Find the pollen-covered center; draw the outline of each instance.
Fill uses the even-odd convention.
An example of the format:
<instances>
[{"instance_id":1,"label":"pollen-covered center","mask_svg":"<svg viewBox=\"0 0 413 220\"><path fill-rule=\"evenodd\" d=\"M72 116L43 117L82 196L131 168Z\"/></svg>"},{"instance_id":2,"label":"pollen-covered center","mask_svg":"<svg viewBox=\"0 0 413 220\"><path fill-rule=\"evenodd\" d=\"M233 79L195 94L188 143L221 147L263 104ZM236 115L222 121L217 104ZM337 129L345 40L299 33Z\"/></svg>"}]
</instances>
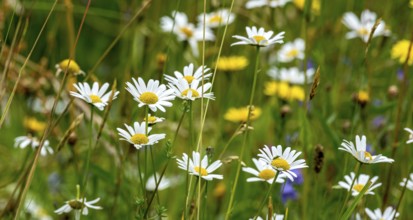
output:
<instances>
[{"instance_id":1,"label":"pollen-covered center","mask_svg":"<svg viewBox=\"0 0 413 220\"><path fill-rule=\"evenodd\" d=\"M218 15L213 15L215 16L212 16L209 20L210 23L222 23L222 17Z\"/></svg>"},{"instance_id":2,"label":"pollen-covered center","mask_svg":"<svg viewBox=\"0 0 413 220\"><path fill-rule=\"evenodd\" d=\"M189 38L193 36L193 32L190 28L186 27L182 27L181 29L180 27L180 31L184 33L187 38Z\"/></svg>"},{"instance_id":3,"label":"pollen-covered center","mask_svg":"<svg viewBox=\"0 0 413 220\"><path fill-rule=\"evenodd\" d=\"M188 96L188 92L191 91L192 95L192 97L199 97L199 94L196 90L192 89L187 89L182 92L182 96Z\"/></svg>"},{"instance_id":4,"label":"pollen-covered center","mask_svg":"<svg viewBox=\"0 0 413 220\"><path fill-rule=\"evenodd\" d=\"M190 84L194 79L194 77L189 75L185 76L184 75L184 79Z\"/></svg>"},{"instance_id":5,"label":"pollen-covered center","mask_svg":"<svg viewBox=\"0 0 413 220\"><path fill-rule=\"evenodd\" d=\"M369 160L372 160L372 156L369 152L365 151L364 154L365 158Z\"/></svg>"},{"instance_id":6,"label":"pollen-covered center","mask_svg":"<svg viewBox=\"0 0 413 220\"><path fill-rule=\"evenodd\" d=\"M273 160L272 159L271 165L277 168L282 168L284 170L288 170L290 169L290 165L289 164L285 159L279 157L277 158Z\"/></svg>"},{"instance_id":7,"label":"pollen-covered center","mask_svg":"<svg viewBox=\"0 0 413 220\"><path fill-rule=\"evenodd\" d=\"M357 191L357 192L361 192L365 185L363 184L357 184L353 186L353 189Z\"/></svg>"},{"instance_id":8,"label":"pollen-covered center","mask_svg":"<svg viewBox=\"0 0 413 220\"><path fill-rule=\"evenodd\" d=\"M195 172L199 173L200 176L207 176L208 174L207 170L201 167L197 166L195 166L194 169Z\"/></svg>"},{"instance_id":9,"label":"pollen-covered center","mask_svg":"<svg viewBox=\"0 0 413 220\"><path fill-rule=\"evenodd\" d=\"M70 200L68 203L71 208L77 210L83 209L82 208L83 206L81 201L75 200Z\"/></svg>"},{"instance_id":10,"label":"pollen-covered center","mask_svg":"<svg viewBox=\"0 0 413 220\"><path fill-rule=\"evenodd\" d=\"M365 36L363 35L368 35L369 34L369 30L365 28L361 28L357 30L358 34L362 35Z\"/></svg>"},{"instance_id":11,"label":"pollen-covered center","mask_svg":"<svg viewBox=\"0 0 413 220\"><path fill-rule=\"evenodd\" d=\"M148 137L146 135L142 134L134 134L130 139L131 142L138 145L147 144L149 141Z\"/></svg>"},{"instance_id":12,"label":"pollen-covered center","mask_svg":"<svg viewBox=\"0 0 413 220\"><path fill-rule=\"evenodd\" d=\"M257 175L261 178L265 180L269 180L275 177L276 173L274 170L270 169L264 169Z\"/></svg>"},{"instance_id":13,"label":"pollen-covered center","mask_svg":"<svg viewBox=\"0 0 413 220\"><path fill-rule=\"evenodd\" d=\"M297 49L291 49L291 50L287 52L287 57L288 57L292 58L297 56L299 52Z\"/></svg>"},{"instance_id":14,"label":"pollen-covered center","mask_svg":"<svg viewBox=\"0 0 413 220\"><path fill-rule=\"evenodd\" d=\"M89 95L90 98L92 103L94 104L95 103L102 103L102 101L100 97L96 95Z\"/></svg>"},{"instance_id":15,"label":"pollen-covered center","mask_svg":"<svg viewBox=\"0 0 413 220\"><path fill-rule=\"evenodd\" d=\"M154 104L158 102L158 97L155 93L151 92L143 92L139 98L139 100L146 104Z\"/></svg>"},{"instance_id":16,"label":"pollen-covered center","mask_svg":"<svg viewBox=\"0 0 413 220\"><path fill-rule=\"evenodd\" d=\"M266 40L266 38L264 36L260 35L257 35L253 36L253 37L257 43L259 43L264 40Z\"/></svg>"},{"instance_id":17,"label":"pollen-covered center","mask_svg":"<svg viewBox=\"0 0 413 220\"><path fill-rule=\"evenodd\" d=\"M147 120L149 124L152 124L156 122L156 117L154 116L150 116L147 118L144 119Z\"/></svg>"}]
</instances>

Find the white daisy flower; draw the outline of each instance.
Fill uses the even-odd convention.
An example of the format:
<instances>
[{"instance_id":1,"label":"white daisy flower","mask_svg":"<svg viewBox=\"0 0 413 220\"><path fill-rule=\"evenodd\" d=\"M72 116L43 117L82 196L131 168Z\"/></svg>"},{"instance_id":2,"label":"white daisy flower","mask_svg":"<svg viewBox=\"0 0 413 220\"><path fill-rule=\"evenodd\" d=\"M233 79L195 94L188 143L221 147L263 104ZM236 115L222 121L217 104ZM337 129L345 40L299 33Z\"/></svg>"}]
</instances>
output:
<instances>
[{"instance_id":1,"label":"white daisy flower","mask_svg":"<svg viewBox=\"0 0 413 220\"><path fill-rule=\"evenodd\" d=\"M409 138L406 142L406 144L408 144L413 143L413 130L409 128L408 129L407 127L403 129L408 132L409 132Z\"/></svg>"},{"instance_id":2,"label":"white daisy flower","mask_svg":"<svg viewBox=\"0 0 413 220\"><path fill-rule=\"evenodd\" d=\"M198 41L212 41L216 39L213 33L209 28L205 28L205 37L204 34L204 29L201 27L197 27L193 24L188 22L188 18L186 14L182 12L174 12L172 13L172 17L165 16L161 18L161 29L165 32L171 32L171 31L177 35L179 41L187 41L191 47L194 55L198 56L199 52L198 51Z\"/></svg>"},{"instance_id":3,"label":"white daisy flower","mask_svg":"<svg viewBox=\"0 0 413 220\"><path fill-rule=\"evenodd\" d=\"M179 180L176 178L169 178L165 176L164 175L158 186L158 188L157 190L159 191L172 187L177 184ZM155 191L156 187L156 180L158 181L160 180L160 176L157 172L155 175L151 175L148 179L146 183L146 190L151 191ZM155 176L156 174L156 178L155 180Z\"/></svg>"},{"instance_id":4,"label":"white daisy flower","mask_svg":"<svg viewBox=\"0 0 413 220\"><path fill-rule=\"evenodd\" d=\"M198 85L202 82L197 80L193 80L191 84L187 83L189 82L183 78L182 78L178 80L177 84L175 84L169 83L169 87L173 90L175 95L182 99L195 101L193 100L200 98L205 98L213 100L215 99L213 92L209 92L207 91L211 89L212 85L212 84L208 82L198 87Z\"/></svg>"},{"instance_id":5,"label":"white daisy flower","mask_svg":"<svg viewBox=\"0 0 413 220\"><path fill-rule=\"evenodd\" d=\"M272 37L274 33L275 32L271 31L265 32L263 27L262 29L262 27L258 29L255 26L251 27L246 27L246 30L248 37L238 36L240 35L235 35L232 37L241 41L231 44L231 46L238 45L251 45L255 46L264 47L274 44L279 43L279 44L283 43L283 40L285 32L281 32L276 35L276 36Z\"/></svg>"},{"instance_id":6,"label":"white daisy flower","mask_svg":"<svg viewBox=\"0 0 413 220\"><path fill-rule=\"evenodd\" d=\"M268 6L272 8L281 7L282 7L287 3L292 1L290 0L250 0L246 3L245 7L248 9L250 9L264 6Z\"/></svg>"},{"instance_id":7,"label":"white daisy flower","mask_svg":"<svg viewBox=\"0 0 413 220\"><path fill-rule=\"evenodd\" d=\"M28 147L26 146L30 146L34 151L40 145L40 141L35 137L33 137L29 135L30 136L20 136L15 138L14 148L15 147L19 147L22 149ZM45 140L43 144L43 146L40 153L42 156L46 156L48 154L53 154L54 152L52 148L49 144L49 140Z\"/></svg>"},{"instance_id":8,"label":"white daisy flower","mask_svg":"<svg viewBox=\"0 0 413 220\"><path fill-rule=\"evenodd\" d=\"M368 184L369 179L369 175L364 174L360 174L356 180L355 181L351 190L352 192L352 196L357 196L362 190L366 184ZM345 189L350 192L350 187L355 177L355 173L351 171L350 175L347 175L344 177L345 181L341 181L338 183L340 187ZM379 183L375 184L378 178L379 177L375 176L370 179L371 185L367 186L369 187L365 193L365 195L370 194L370 195L374 195L374 194L373 190L383 184Z\"/></svg>"},{"instance_id":9,"label":"white daisy flower","mask_svg":"<svg viewBox=\"0 0 413 220\"><path fill-rule=\"evenodd\" d=\"M226 25L228 20L228 24L230 24L234 21L235 17L236 16L232 13L230 13L228 9L222 9L206 14L205 15L205 22L204 21L204 14L200 14L198 17L198 21L201 27L204 23L206 24L205 25L210 28L215 28L221 26Z\"/></svg>"},{"instance_id":10,"label":"white daisy flower","mask_svg":"<svg viewBox=\"0 0 413 220\"><path fill-rule=\"evenodd\" d=\"M205 66L203 67L199 67L194 73L194 66L192 63L187 66L185 66L182 73L178 71L174 72L175 77L167 75L165 75L165 80L169 82L169 83L176 84L178 83L179 79L184 78L190 85L194 79L195 80L201 81L203 77L205 79L203 80L208 80L212 73L207 73L211 70Z\"/></svg>"},{"instance_id":11,"label":"white daisy flower","mask_svg":"<svg viewBox=\"0 0 413 220\"><path fill-rule=\"evenodd\" d=\"M347 141L348 140L343 140L343 142L339 148L339 150L347 151L347 152L351 154L360 162L365 164L384 163L390 163L394 162L394 160L381 155L371 155L371 153L367 151L366 150L366 136L363 135L361 138L357 135L356 136L356 146L354 146L353 142Z\"/></svg>"},{"instance_id":12,"label":"white daisy flower","mask_svg":"<svg viewBox=\"0 0 413 220\"><path fill-rule=\"evenodd\" d=\"M133 84L129 82L126 82L126 89L134 98L139 104L138 106L141 107L147 105L151 110L155 112L159 109L163 112L166 112L164 107L171 107L172 105L171 100L174 100L175 96L173 94L173 90L168 89L164 84L160 84L159 80L154 80L150 79L147 85L145 83L143 79L139 77L137 82L134 78L132 78Z\"/></svg>"},{"instance_id":13,"label":"white daisy flower","mask_svg":"<svg viewBox=\"0 0 413 220\"><path fill-rule=\"evenodd\" d=\"M103 209L102 208L102 207L93 205L96 203L101 199L99 198L91 201L87 201L85 197L82 201L82 199L75 199L64 202L66 204L54 211L54 212L60 215L60 214L72 212L70 211L74 210L80 212L80 210L82 210L81 214L84 215L88 215L88 208L99 210ZM84 203L84 207L83 205Z\"/></svg>"},{"instance_id":14,"label":"white daisy flower","mask_svg":"<svg viewBox=\"0 0 413 220\"><path fill-rule=\"evenodd\" d=\"M264 181L270 184L272 184L276 175L278 171L273 169L273 167L263 161L253 158L253 161L257 170L253 168L249 167L244 167L241 169L245 172L255 175L257 177L251 177L247 179L247 182L251 182ZM280 173L277 178L275 182L280 183L282 183L286 181L284 180L285 176L283 173Z\"/></svg>"},{"instance_id":15,"label":"white daisy flower","mask_svg":"<svg viewBox=\"0 0 413 220\"><path fill-rule=\"evenodd\" d=\"M407 180L407 183L406 188L412 191L413 191L413 172L412 174L411 172L410 177L409 179L405 178L403 178L403 180L400 184L400 186L404 187L406 183Z\"/></svg>"},{"instance_id":16,"label":"white daisy flower","mask_svg":"<svg viewBox=\"0 0 413 220\"><path fill-rule=\"evenodd\" d=\"M271 77L273 79L279 81L287 82L291 84L304 84L305 82L305 76L304 72L299 70L297 67L276 69L278 68L274 67L268 70L267 75ZM316 71L312 68L308 69L307 69L306 73L307 77L307 83L312 83L312 78L315 72Z\"/></svg>"},{"instance_id":17,"label":"white daisy flower","mask_svg":"<svg viewBox=\"0 0 413 220\"><path fill-rule=\"evenodd\" d=\"M105 94L106 90L110 87L108 83L104 83L100 89L98 82L94 82L92 88L90 87L88 83L83 83L73 84L76 89L79 93L71 91L70 90L70 95L81 99L87 102L88 103L92 104L100 110L102 111L106 105L107 105L112 92L111 91ZM112 98L115 99L119 93L117 90Z\"/></svg>"},{"instance_id":18,"label":"white daisy flower","mask_svg":"<svg viewBox=\"0 0 413 220\"><path fill-rule=\"evenodd\" d=\"M396 214L396 210L392 207L390 206L388 207L387 207L383 213L382 213L380 208L375 209L374 212L371 210L367 208L365 209L366 213L371 220L391 220L396 219L399 215L398 211Z\"/></svg>"},{"instance_id":19,"label":"white daisy flower","mask_svg":"<svg viewBox=\"0 0 413 220\"><path fill-rule=\"evenodd\" d=\"M157 123L163 122L166 119L162 117L153 116L150 114L148 114L148 116L144 118L144 122L148 121L146 122L148 122L148 125L153 125Z\"/></svg>"},{"instance_id":20,"label":"white daisy flower","mask_svg":"<svg viewBox=\"0 0 413 220\"><path fill-rule=\"evenodd\" d=\"M292 42L285 43L278 52L277 57L278 57L278 61L284 63L293 61L295 59L303 60L304 59L305 43L303 39L299 38L297 39L296 39Z\"/></svg>"},{"instance_id":21,"label":"white daisy flower","mask_svg":"<svg viewBox=\"0 0 413 220\"><path fill-rule=\"evenodd\" d=\"M301 153L301 152L295 150L291 150L291 147L287 147L284 152L281 145L269 147L265 145L263 149L258 150L262 153L258 154L260 160L271 166L275 169L282 172L284 174L292 181L294 181L294 177L298 177L292 170L304 168L308 167L303 159L296 160Z\"/></svg>"},{"instance_id":22,"label":"white daisy flower","mask_svg":"<svg viewBox=\"0 0 413 220\"><path fill-rule=\"evenodd\" d=\"M31 215L29 216L33 219L40 220L53 220L53 219L44 208L38 205L35 201L31 200L26 204L26 209L25 211Z\"/></svg>"},{"instance_id":23,"label":"white daisy flower","mask_svg":"<svg viewBox=\"0 0 413 220\"><path fill-rule=\"evenodd\" d=\"M206 180L219 179L223 179L223 175L214 174L210 174L213 172L217 169L222 165L222 161L218 160L209 165L208 164L208 157L206 154L203 158L201 162L200 157L200 153L198 152L193 151L192 155L192 159L189 158L187 154L184 153L182 159L177 159L178 167L181 169L188 171L190 175L200 176L202 178ZM189 164L188 162L189 159Z\"/></svg>"},{"instance_id":24,"label":"white daisy flower","mask_svg":"<svg viewBox=\"0 0 413 220\"><path fill-rule=\"evenodd\" d=\"M284 219L284 215L274 213L270 220L282 220ZM268 217L268 215L264 218L263 218L259 216L255 218L251 218L248 220L266 220L270 219Z\"/></svg>"},{"instance_id":25,"label":"white daisy flower","mask_svg":"<svg viewBox=\"0 0 413 220\"><path fill-rule=\"evenodd\" d=\"M119 135L123 137L119 140L124 140L134 145L135 148L139 149L145 146L149 146L158 143L160 139L161 140L165 138L166 134L155 134L149 135L149 134L152 129L153 128L148 126L147 131L148 134L145 134L146 124L144 121L140 125L139 122L135 122L133 127L126 124L124 124L127 129L128 130L124 130L120 128L117 128Z\"/></svg>"},{"instance_id":26,"label":"white daisy flower","mask_svg":"<svg viewBox=\"0 0 413 220\"><path fill-rule=\"evenodd\" d=\"M346 34L346 38L349 39L359 37L365 42L367 42L371 31L376 21L377 17L376 13L372 12L368 10L364 10L361 15L361 19L359 19L354 13L350 12L345 13L343 17L342 21L345 26L351 30L351 31ZM383 36L389 36L391 32L387 29L384 21L381 21L374 33L372 37Z\"/></svg>"}]
</instances>

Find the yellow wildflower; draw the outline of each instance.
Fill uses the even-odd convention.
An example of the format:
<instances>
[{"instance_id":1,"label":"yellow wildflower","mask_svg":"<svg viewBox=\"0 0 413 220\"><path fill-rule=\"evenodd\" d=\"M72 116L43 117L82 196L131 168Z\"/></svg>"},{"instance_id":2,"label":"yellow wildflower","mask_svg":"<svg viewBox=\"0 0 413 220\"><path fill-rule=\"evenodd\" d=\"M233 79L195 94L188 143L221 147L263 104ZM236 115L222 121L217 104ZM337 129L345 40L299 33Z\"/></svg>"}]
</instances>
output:
<instances>
[{"instance_id":1,"label":"yellow wildflower","mask_svg":"<svg viewBox=\"0 0 413 220\"><path fill-rule=\"evenodd\" d=\"M220 57L217 64L217 69L223 71L239 71L245 69L245 68L248 64L248 61L246 57L242 56L231 56L227 57Z\"/></svg>"},{"instance_id":2,"label":"yellow wildflower","mask_svg":"<svg viewBox=\"0 0 413 220\"><path fill-rule=\"evenodd\" d=\"M312 13L316 14L314 15L319 15L321 6L320 0L312 0L312 4L311 7ZM305 2L307 0L293 0L293 2L299 9L304 10Z\"/></svg>"},{"instance_id":3,"label":"yellow wildflower","mask_svg":"<svg viewBox=\"0 0 413 220\"><path fill-rule=\"evenodd\" d=\"M242 107L240 108L231 108L225 113L224 118L229 121L234 122L245 122L247 121L248 113L248 108L246 107ZM250 120L254 120L258 118L261 114L261 108L255 106L251 112Z\"/></svg>"},{"instance_id":4,"label":"yellow wildflower","mask_svg":"<svg viewBox=\"0 0 413 220\"><path fill-rule=\"evenodd\" d=\"M304 101L305 97L305 93L303 88L299 86L292 86L290 90L290 99L301 101Z\"/></svg>"},{"instance_id":5,"label":"yellow wildflower","mask_svg":"<svg viewBox=\"0 0 413 220\"><path fill-rule=\"evenodd\" d=\"M39 121L35 118L33 117L29 117L24 119L24 127L30 131L35 132L39 132L37 133L43 132L46 126L46 123Z\"/></svg>"},{"instance_id":6,"label":"yellow wildflower","mask_svg":"<svg viewBox=\"0 0 413 220\"><path fill-rule=\"evenodd\" d=\"M408 50L410 45L410 41L406 40L400 40L402 41L398 41L392 48L391 53L391 58L393 59L397 59L400 63L404 63L406 60L408 54ZM409 65L413 64L413 48L410 52L410 54L408 62Z\"/></svg>"},{"instance_id":7,"label":"yellow wildflower","mask_svg":"<svg viewBox=\"0 0 413 220\"><path fill-rule=\"evenodd\" d=\"M80 75L85 75L85 73L81 70L79 66L74 60L66 59L57 64L55 66L57 70L56 75L59 75L62 71L63 73L67 70L65 69L68 68L68 74L77 75L82 74Z\"/></svg>"}]
</instances>

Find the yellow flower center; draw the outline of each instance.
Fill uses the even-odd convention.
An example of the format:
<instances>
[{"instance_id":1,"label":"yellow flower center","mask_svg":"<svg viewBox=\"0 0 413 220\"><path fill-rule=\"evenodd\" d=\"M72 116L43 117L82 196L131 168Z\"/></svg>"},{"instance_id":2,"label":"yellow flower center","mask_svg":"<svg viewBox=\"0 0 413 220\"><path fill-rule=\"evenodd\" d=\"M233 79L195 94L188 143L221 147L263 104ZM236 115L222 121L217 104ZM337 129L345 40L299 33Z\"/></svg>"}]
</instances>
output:
<instances>
[{"instance_id":1,"label":"yellow flower center","mask_svg":"<svg viewBox=\"0 0 413 220\"><path fill-rule=\"evenodd\" d=\"M364 184L357 184L353 186L353 189L357 191L357 192L361 192L364 187Z\"/></svg>"},{"instance_id":2,"label":"yellow flower center","mask_svg":"<svg viewBox=\"0 0 413 220\"><path fill-rule=\"evenodd\" d=\"M145 118L145 122L147 120L149 124L151 124L155 123L156 119L156 117L154 116L150 116L147 118Z\"/></svg>"},{"instance_id":3,"label":"yellow flower center","mask_svg":"<svg viewBox=\"0 0 413 220\"><path fill-rule=\"evenodd\" d=\"M369 33L369 31L365 28L361 28L357 30L358 34L362 35L365 36L363 35L368 35Z\"/></svg>"},{"instance_id":4,"label":"yellow flower center","mask_svg":"<svg viewBox=\"0 0 413 220\"><path fill-rule=\"evenodd\" d=\"M83 205L81 204L83 203L77 200L70 200L68 203L71 208L77 210L78 210L82 209Z\"/></svg>"},{"instance_id":5,"label":"yellow flower center","mask_svg":"<svg viewBox=\"0 0 413 220\"><path fill-rule=\"evenodd\" d=\"M212 16L209 20L210 23L222 23L222 17L218 15L213 15L215 16Z\"/></svg>"},{"instance_id":6,"label":"yellow flower center","mask_svg":"<svg viewBox=\"0 0 413 220\"><path fill-rule=\"evenodd\" d=\"M185 76L184 75L185 80L190 84L194 79L194 77L189 75Z\"/></svg>"},{"instance_id":7,"label":"yellow flower center","mask_svg":"<svg viewBox=\"0 0 413 220\"><path fill-rule=\"evenodd\" d=\"M193 31L189 28L185 27L181 27L183 28L179 28L181 29L179 30L185 34L187 38L189 38L193 36Z\"/></svg>"},{"instance_id":8,"label":"yellow flower center","mask_svg":"<svg viewBox=\"0 0 413 220\"><path fill-rule=\"evenodd\" d=\"M297 49L291 49L291 50L287 52L287 57L288 57L292 58L297 56L299 52Z\"/></svg>"},{"instance_id":9,"label":"yellow flower center","mask_svg":"<svg viewBox=\"0 0 413 220\"><path fill-rule=\"evenodd\" d=\"M372 160L372 156L369 152L365 151L364 154L366 159L367 158L368 160Z\"/></svg>"},{"instance_id":10,"label":"yellow flower center","mask_svg":"<svg viewBox=\"0 0 413 220\"><path fill-rule=\"evenodd\" d=\"M139 98L139 100L146 104L154 104L158 102L158 97L155 93L151 92L143 92Z\"/></svg>"},{"instance_id":11,"label":"yellow flower center","mask_svg":"<svg viewBox=\"0 0 413 220\"><path fill-rule=\"evenodd\" d=\"M198 173L199 173L200 176L207 176L208 174L208 172L206 171L207 170L201 167L196 166L195 168L194 166L194 171Z\"/></svg>"},{"instance_id":12,"label":"yellow flower center","mask_svg":"<svg viewBox=\"0 0 413 220\"><path fill-rule=\"evenodd\" d=\"M275 177L276 173L274 170L270 169L264 169L257 175L261 178L265 180L269 180Z\"/></svg>"},{"instance_id":13,"label":"yellow flower center","mask_svg":"<svg viewBox=\"0 0 413 220\"><path fill-rule=\"evenodd\" d=\"M187 89L182 92L182 96L187 96L189 91L191 91L192 95L192 97L199 97L199 93L197 91L193 89Z\"/></svg>"},{"instance_id":14,"label":"yellow flower center","mask_svg":"<svg viewBox=\"0 0 413 220\"><path fill-rule=\"evenodd\" d=\"M91 95L89 96L91 100L91 101L93 104L96 103L102 103L102 101L100 97L96 95Z\"/></svg>"},{"instance_id":15,"label":"yellow flower center","mask_svg":"<svg viewBox=\"0 0 413 220\"><path fill-rule=\"evenodd\" d=\"M65 69L68 68L68 72L72 74L79 73L81 72L79 65L73 60L67 59L64 60L59 63L59 67L63 70L67 70ZM70 60L70 64L69 62ZM69 67L68 65L69 63Z\"/></svg>"},{"instance_id":16,"label":"yellow flower center","mask_svg":"<svg viewBox=\"0 0 413 220\"><path fill-rule=\"evenodd\" d=\"M259 43L263 40L267 40L266 39L264 36L260 35L256 35L252 37L257 41L255 42Z\"/></svg>"},{"instance_id":17,"label":"yellow flower center","mask_svg":"<svg viewBox=\"0 0 413 220\"><path fill-rule=\"evenodd\" d=\"M284 170L289 170L290 168L290 166L288 162L284 159L280 157L279 157L275 159L271 162L271 165L277 168L282 168Z\"/></svg>"},{"instance_id":18,"label":"yellow flower center","mask_svg":"<svg viewBox=\"0 0 413 220\"><path fill-rule=\"evenodd\" d=\"M364 91L359 91L357 97L359 102L368 102L369 100L369 96L368 92Z\"/></svg>"},{"instance_id":19,"label":"yellow flower center","mask_svg":"<svg viewBox=\"0 0 413 220\"><path fill-rule=\"evenodd\" d=\"M133 135L130 139L131 142L138 145L147 144L149 141L148 137L146 135L142 134L137 134Z\"/></svg>"}]
</instances>

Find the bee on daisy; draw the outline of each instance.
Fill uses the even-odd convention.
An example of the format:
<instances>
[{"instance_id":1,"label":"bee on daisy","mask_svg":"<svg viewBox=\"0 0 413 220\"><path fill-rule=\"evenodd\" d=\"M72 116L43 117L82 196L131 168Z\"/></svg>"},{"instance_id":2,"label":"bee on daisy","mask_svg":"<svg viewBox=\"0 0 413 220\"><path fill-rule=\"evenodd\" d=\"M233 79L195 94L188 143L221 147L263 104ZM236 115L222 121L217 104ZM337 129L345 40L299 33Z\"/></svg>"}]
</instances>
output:
<instances>
[{"instance_id":1,"label":"bee on daisy","mask_svg":"<svg viewBox=\"0 0 413 220\"><path fill-rule=\"evenodd\" d=\"M126 90L133 96L134 100L138 102L138 107L147 106L153 111L155 112L159 109L160 111L165 112L165 107L171 107L172 105L171 101L175 99L175 97L173 94L174 91L167 88L164 84L160 84L159 80L154 80L150 79L146 85L143 79L139 77L138 80L132 78L132 82L126 82Z\"/></svg>"},{"instance_id":2,"label":"bee on daisy","mask_svg":"<svg viewBox=\"0 0 413 220\"><path fill-rule=\"evenodd\" d=\"M272 166L268 164L263 161L253 158L253 162L256 168L256 169L249 167L243 167L242 169L243 171L251 174L255 176L247 179L247 182L261 182L259 181L266 182L272 184L274 181L278 183L284 183L286 175L281 173L277 173L281 171L279 171L275 170ZM274 178L278 178L275 181Z\"/></svg>"},{"instance_id":3,"label":"bee on daisy","mask_svg":"<svg viewBox=\"0 0 413 220\"><path fill-rule=\"evenodd\" d=\"M262 27L258 29L255 26L251 27L246 27L247 37L236 35L232 37L241 40L230 45L232 46L237 45L249 45L261 47L266 47L275 44L280 44L284 42L283 40L285 32L281 32L274 36L273 37L274 32L272 31L265 31Z\"/></svg>"},{"instance_id":4,"label":"bee on daisy","mask_svg":"<svg viewBox=\"0 0 413 220\"><path fill-rule=\"evenodd\" d=\"M216 174L212 174L215 170L222 166L222 162L219 160L213 162L213 163L209 164L208 156L206 155L205 154L201 161L200 153L198 152L193 151L192 154L192 159L188 157L188 155L184 153L182 159L177 159L178 166L180 169L185 170L191 175L197 176L209 181L215 179L223 179L223 175Z\"/></svg>"},{"instance_id":5,"label":"bee on daisy","mask_svg":"<svg viewBox=\"0 0 413 220\"><path fill-rule=\"evenodd\" d=\"M117 128L119 135L123 138L120 138L120 140L124 140L128 142L133 145L138 150L145 146L148 146L153 145L157 143L161 140L165 138L166 134L153 134L149 135L152 129L153 128L148 126L146 129L146 122L138 123L140 122L134 122L133 127L126 124L125 123L126 130L119 128ZM146 130L147 128L147 132L146 134Z\"/></svg>"},{"instance_id":6,"label":"bee on daisy","mask_svg":"<svg viewBox=\"0 0 413 220\"><path fill-rule=\"evenodd\" d=\"M291 172L294 170L308 167L306 164L304 159L297 159L301 152L291 149L291 147L287 147L284 151L281 145L269 147L265 145L265 148L259 149L260 153L258 155L259 159L265 163L271 166L276 170L281 172L292 181L297 177L297 173Z\"/></svg>"},{"instance_id":7,"label":"bee on daisy","mask_svg":"<svg viewBox=\"0 0 413 220\"><path fill-rule=\"evenodd\" d=\"M365 195L374 195L374 194L373 190L382 185L381 183L376 183L377 179L378 181L378 176L373 176L375 177L370 178L370 176L366 174L361 174L357 177L356 177L354 172L351 172L350 175L347 175L344 177L345 181L339 181L338 183L339 187L348 190L346 191L351 191L351 195L355 197L362 191L364 187L368 184L368 188L366 192L365 191ZM354 180L354 184L352 184L353 182ZM353 185L352 187L351 189L351 185Z\"/></svg>"},{"instance_id":8,"label":"bee on daisy","mask_svg":"<svg viewBox=\"0 0 413 220\"><path fill-rule=\"evenodd\" d=\"M98 109L102 111L107 104L108 106L109 99L112 93L111 91L107 93L106 92L109 87L109 83L104 83L100 88L98 83L94 82L92 87L90 87L88 83L80 83L74 84L74 86L78 92L76 92L70 91L70 95L74 96L87 102L98 108ZM119 93L117 90L113 96L113 99L115 99Z\"/></svg>"},{"instance_id":9,"label":"bee on daisy","mask_svg":"<svg viewBox=\"0 0 413 220\"><path fill-rule=\"evenodd\" d=\"M354 143L350 141L344 140L339 149L345 151L349 153L357 160L361 163L365 164L386 163L390 163L394 162L394 160L381 155L371 155L371 153L366 150L367 145L366 140L366 136L363 135L362 137L356 135L356 142L355 146Z\"/></svg>"}]
</instances>

